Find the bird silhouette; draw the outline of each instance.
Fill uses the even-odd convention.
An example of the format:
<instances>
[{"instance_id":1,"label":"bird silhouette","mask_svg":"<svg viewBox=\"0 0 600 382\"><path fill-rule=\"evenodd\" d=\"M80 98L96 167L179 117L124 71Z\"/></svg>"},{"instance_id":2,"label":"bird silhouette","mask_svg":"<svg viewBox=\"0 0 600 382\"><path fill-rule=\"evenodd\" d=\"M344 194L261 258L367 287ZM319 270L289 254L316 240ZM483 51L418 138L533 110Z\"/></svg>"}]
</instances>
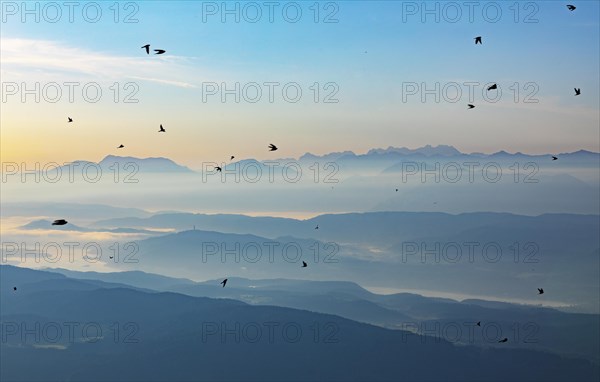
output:
<instances>
[{"instance_id":1,"label":"bird silhouette","mask_svg":"<svg viewBox=\"0 0 600 382\"><path fill-rule=\"evenodd\" d=\"M68 118L68 123L69 123L73 122L73 119L69 117Z\"/></svg>"},{"instance_id":2,"label":"bird silhouette","mask_svg":"<svg viewBox=\"0 0 600 382\"><path fill-rule=\"evenodd\" d=\"M543 288L537 288L538 290L538 294L544 294L544 292Z\"/></svg>"},{"instance_id":3,"label":"bird silhouette","mask_svg":"<svg viewBox=\"0 0 600 382\"><path fill-rule=\"evenodd\" d=\"M303 263L302 267L307 267L307 263L304 261L301 262Z\"/></svg>"},{"instance_id":4,"label":"bird silhouette","mask_svg":"<svg viewBox=\"0 0 600 382\"><path fill-rule=\"evenodd\" d=\"M575 92L575 96L579 96L581 93L581 92L580 88L574 88Z\"/></svg>"},{"instance_id":5,"label":"bird silhouette","mask_svg":"<svg viewBox=\"0 0 600 382\"><path fill-rule=\"evenodd\" d=\"M222 284L223 289L224 288L228 280L227 278L223 280L220 284Z\"/></svg>"},{"instance_id":6,"label":"bird silhouette","mask_svg":"<svg viewBox=\"0 0 600 382\"><path fill-rule=\"evenodd\" d=\"M160 126L160 130L157 132L166 132L165 128L164 130L162 123Z\"/></svg>"},{"instance_id":7,"label":"bird silhouette","mask_svg":"<svg viewBox=\"0 0 600 382\"><path fill-rule=\"evenodd\" d=\"M66 225L68 222L66 220L62 219L56 219L58 220L53 220L55 221L51 224L54 225Z\"/></svg>"},{"instance_id":8,"label":"bird silhouette","mask_svg":"<svg viewBox=\"0 0 600 382\"><path fill-rule=\"evenodd\" d=\"M475 43L476 45L478 44L482 44L482 37L480 36L478 36L473 39L475 39Z\"/></svg>"},{"instance_id":9,"label":"bird silhouette","mask_svg":"<svg viewBox=\"0 0 600 382\"><path fill-rule=\"evenodd\" d=\"M273 144L270 144L269 147L270 150L268 151L275 151L279 149Z\"/></svg>"},{"instance_id":10,"label":"bird silhouette","mask_svg":"<svg viewBox=\"0 0 600 382\"><path fill-rule=\"evenodd\" d=\"M154 49L155 53L155 55L159 55L164 53L167 51L160 49Z\"/></svg>"},{"instance_id":11,"label":"bird silhouette","mask_svg":"<svg viewBox=\"0 0 600 382\"><path fill-rule=\"evenodd\" d=\"M115 257L113 256L109 256L110 259L113 259Z\"/></svg>"},{"instance_id":12,"label":"bird silhouette","mask_svg":"<svg viewBox=\"0 0 600 382\"><path fill-rule=\"evenodd\" d=\"M215 167L216 171L221 172L222 172L222 168L218 166Z\"/></svg>"},{"instance_id":13,"label":"bird silhouette","mask_svg":"<svg viewBox=\"0 0 600 382\"><path fill-rule=\"evenodd\" d=\"M396 188L395 191L398 192L400 190Z\"/></svg>"},{"instance_id":14,"label":"bird silhouette","mask_svg":"<svg viewBox=\"0 0 600 382\"><path fill-rule=\"evenodd\" d=\"M566 7L571 11L573 11L577 8L573 5L566 5Z\"/></svg>"},{"instance_id":15,"label":"bird silhouette","mask_svg":"<svg viewBox=\"0 0 600 382\"><path fill-rule=\"evenodd\" d=\"M498 343L504 343L508 341L508 338L504 338L504 339L498 341Z\"/></svg>"},{"instance_id":16,"label":"bird silhouette","mask_svg":"<svg viewBox=\"0 0 600 382\"><path fill-rule=\"evenodd\" d=\"M319 228L318 224L314 229L318 230Z\"/></svg>"},{"instance_id":17,"label":"bird silhouette","mask_svg":"<svg viewBox=\"0 0 600 382\"><path fill-rule=\"evenodd\" d=\"M231 155L230 160L232 160L236 157L234 156L232 156Z\"/></svg>"},{"instance_id":18,"label":"bird silhouette","mask_svg":"<svg viewBox=\"0 0 600 382\"><path fill-rule=\"evenodd\" d=\"M17 287L13 287L13 291L17 291Z\"/></svg>"},{"instance_id":19,"label":"bird silhouette","mask_svg":"<svg viewBox=\"0 0 600 382\"><path fill-rule=\"evenodd\" d=\"M150 44L148 44L141 47L141 48L146 50L146 53L149 54L149 50Z\"/></svg>"},{"instance_id":20,"label":"bird silhouette","mask_svg":"<svg viewBox=\"0 0 600 382\"><path fill-rule=\"evenodd\" d=\"M475 108L475 106L471 104L468 104L468 108L471 109Z\"/></svg>"},{"instance_id":21,"label":"bird silhouette","mask_svg":"<svg viewBox=\"0 0 600 382\"><path fill-rule=\"evenodd\" d=\"M126 147L125 146L121 144L121 145L117 147L118 149L122 148Z\"/></svg>"},{"instance_id":22,"label":"bird silhouette","mask_svg":"<svg viewBox=\"0 0 600 382\"><path fill-rule=\"evenodd\" d=\"M552 160L554 161L559 159L555 156L552 156Z\"/></svg>"},{"instance_id":23,"label":"bird silhouette","mask_svg":"<svg viewBox=\"0 0 600 382\"><path fill-rule=\"evenodd\" d=\"M481 322L479 320L476 325L479 326L481 326Z\"/></svg>"},{"instance_id":24,"label":"bird silhouette","mask_svg":"<svg viewBox=\"0 0 600 382\"><path fill-rule=\"evenodd\" d=\"M487 88L488 91L497 89L497 84L494 84L490 86Z\"/></svg>"}]
</instances>

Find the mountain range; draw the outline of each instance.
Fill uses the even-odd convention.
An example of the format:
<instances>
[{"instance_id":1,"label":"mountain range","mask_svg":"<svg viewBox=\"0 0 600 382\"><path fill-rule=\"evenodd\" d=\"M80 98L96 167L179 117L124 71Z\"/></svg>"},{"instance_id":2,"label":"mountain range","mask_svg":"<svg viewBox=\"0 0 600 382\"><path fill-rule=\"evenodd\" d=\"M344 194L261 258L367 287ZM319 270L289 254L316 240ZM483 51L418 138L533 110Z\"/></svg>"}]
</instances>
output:
<instances>
[{"instance_id":1,"label":"mountain range","mask_svg":"<svg viewBox=\"0 0 600 382\"><path fill-rule=\"evenodd\" d=\"M29 381L34 380L178 380L327 380L360 381L366 378L384 381L478 380L489 381L505 380L516 374L520 380L573 381L595 380L600 376L597 365L588 360L536 350L504 347L497 343L491 347L456 344L442 338L433 339L404 330L392 330L350 320L339 316L277 306L253 305L225 298L194 297L178 293L139 290L133 287L122 287L69 278L55 273L0 265L0 305L4 339L0 345L3 361L0 376L3 380ZM68 325L76 330L56 332ZM436 367L430 367L429 359L435 359ZM45 288L49 280L55 284L52 288ZM28 328L29 336L22 336L24 328ZM14 285L20 286L16 292L11 289ZM36 368L29 365L35 358Z\"/></svg>"},{"instance_id":2,"label":"mountain range","mask_svg":"<svg viewBox=\"0 0 600 382\"><path fill-rule=\"evenodd\" d=\"M369 150L364 154L357 154L351 151L336 152L319 155L307 153L299 157L297 161L301 162L320 161L326 162L333 161L344 163L361 163L367 161L398 161L403 159L424 160L430 160L434 159L445 160L455 159L459 160L480 159L499 160L530 160L534 161L547 160L556 155L561 159L561 163L567 161L571 164L579 164L591 161L597 164L600 159L600 153L583 150L558 154L554 153L542 154L509 153L505 151L499 151L491 154L477 153L464 153L452 146L446 145L435 146L427 145L422 147L414 149L399 147L378 148ZM99 162L95 162L84 160L76 160L70 163L77 171L86 165L99 166L106 172L114 171L115 163L124 171L128 170L133 171L133 167L125 168L125 166L135 165L135 170L141 173L168 173L191 174L196 172L185 166L176 163L170 159L162 157L139 158L127 156L108 155ZM292 158L272 159L283 163L296 160ZM232 163L248 164L244 162L262 162L249 158L242 161ZM61 169L64 173L69 171L69 166L62 166Z\"/></svg>"}]
</instances>

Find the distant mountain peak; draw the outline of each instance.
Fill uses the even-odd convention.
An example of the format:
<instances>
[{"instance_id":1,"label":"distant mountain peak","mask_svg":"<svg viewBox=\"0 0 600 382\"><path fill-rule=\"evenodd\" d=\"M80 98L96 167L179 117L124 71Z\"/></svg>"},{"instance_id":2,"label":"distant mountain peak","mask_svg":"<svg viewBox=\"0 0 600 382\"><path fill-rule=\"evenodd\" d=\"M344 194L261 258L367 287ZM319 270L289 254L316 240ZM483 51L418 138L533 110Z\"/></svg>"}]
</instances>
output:
<instances>
[{"instance_id":1,"label":"distant mountain peak","mask_svg":"<svg viewBox=\"0 0 600 382\"><path fill-rule=\"evenodd\" d=\"M178 164L170 159L162 157L157 157L139 158L128 156L107 155L97 164L101 166L109 166L115 163L133 163L139 166L139 171L143 172L178 173L192 173L193 171L187 167Z\"/></svg>"},{"instance_id":2,"label":"distant mountain peak","mask_svg":"<svg viewBox=\"0 0 600 382\"><path fill-rule=\"evenodd\" d=\"M422 147L414 149L410 149L406 147L396 147L390 146L386 149L372 149L367 152L367 155L380 154L394 153L403 154L422 154L428 156L438 155L447 156L461 155L462 153L454 147L449 145L441 145L433 146L429 144Z\"/></svg>"},{"instance_id":3,"label":"distant mountain peak","mask_svg":"<svg viewBox=\"0 0 600 382\"><path fill-rule=\"evenodd\" d=\"M111 160L116 161L120 161L127 160L143 162L144 161L162 161L174 164L176 164L173 160L163 157L154 157L140 158L129 156L121 156L113 155L111 154L104 157L99 163L105 162Z\"/></svg>"},{"instance_id":4,"label":"distant mountain peak","mask_svg":"<svg viewBox=\"0 0 600 382\"><path fill-rule=\"evenodd\" d=\"M352 151L344 151L342 152L334 152L322 155L322 156L317 155L310 153L306 153L299 158L299 160L303 160L322 159L324 158L329 159L334 159L339 158L345 156L356 156L356 154Z\"/></svg>"}]
</instances>

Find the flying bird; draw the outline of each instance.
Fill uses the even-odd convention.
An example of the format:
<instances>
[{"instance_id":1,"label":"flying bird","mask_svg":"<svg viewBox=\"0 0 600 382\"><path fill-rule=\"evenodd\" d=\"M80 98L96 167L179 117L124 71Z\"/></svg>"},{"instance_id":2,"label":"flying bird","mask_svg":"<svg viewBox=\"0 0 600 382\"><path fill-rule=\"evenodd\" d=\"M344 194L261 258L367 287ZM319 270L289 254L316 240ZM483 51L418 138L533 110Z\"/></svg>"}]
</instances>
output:
<instances>
[{"instance_id":1,"label":"flying bird","mask_svg":"<svg viewBox=\"0 0 600 382\"><path fill-rule=\"evenodd\" d=\"M400 190L397 188L394 190L397 192Z\"/></svg>"},{"instance_id":2,"label":"flying bird","mask_svg":"<svg viewBox=\"0 0 600 382\"><path fill-rule=\"evenodd\" d=\"M307 263L304 261L301 262L303 263L302 267L307 267Z\"/></svg>"},{"instance_id":3,"label":"flying bird","mask_svg":"<svg viewBox=\"0 0 600 382\"><path fill-rule=\"evenodd\" d=\"M113 256L109 256L110 259L113 259L115 257Z\"/></svg>"},{"instance_id":4,"label":"flying bird","mask_svg":"<svg viewBox=\"0 0 600 382\"><path fill-rule=\"evenodd\" d=\"M154 49L156 55L159 55L164 53L167 51L160 49Z\"/></svg>"},{"instance_id":5,"label":"flying bird","mask_svg":"<svg viewBox=\"0 0 600 382\"><path fill-rule=\"evenodd\" d=\"M68 222L66 220L62 219L57 219L59 220L53 220L55 221L51 224L54 225L66 225Z\"/></svg>"},{"instance_id":6,"label":"flying bird","mask_svg":"<svg viewBox=\"0 0 600 382\"><path fill-rule=\"evenodd\" d=\"M497 342L500 343L504 343L508 341L508 338L505 338L499 341Z\"/></svg>"},{"instance_id":7,"label":"flying bird","mask_svg":"<svg viewBox=\"0 0 600 382\"><path fill-rule=\"evenodd\" d=\"M146 50L146 53L149 54L149 50L150 44L148 44L141 47L141 48Z\"/></svg>"},{"instance_id":8,"label":"flying bird","mask_svg":"<svg viewBox=\"0 0 600 382\"><path fill-rule=\"evenodd\" d=\"M479 326L481 326L481 322L479 320L476 325Z\"/></svg>"},{"instance_id":9,"label":"flying bird","mask_svg":"<svg viewBox=\"0 0 600 382\"><path fill-rule=\"evenodd\" d=\"M220 284L222 284L223 289L224 288L228 280L227 278L223 280Z\"/></svg>"},{"instance_id":10,"label":"flying bird","mask_svg":"<svg viewBox=\"0 0 600 382\"><path fill-rule=\"evenodd\" d=\"M315 229L319 229L319 228L318 224L315 228Z\"/></svg>"},{"instance_id":11,"label":"flying bird","mask_svg":"<svg viewBox=\"0 0 600 382\"><path fill-rule=\"evenodd\" d=\"M122 148L126 147L125 146L121 144L121 145L117 147L118 149Z\"/></svg>"},{"instance_id":12,"label":"flying bird","mask_svg":"<svg viewBox=\"0 0 600 382\"><path fill-rule=\"evenodd\" d=\"M222 172L222 168L218 166L215 167L216 171L221 172Z\"/></svg>"},{"instance_id":13,"label":"flying bird","mask_svg":"<svg viewBox=\"0 0 600 382\"><path fill-rule=\"evenodd\" d=\"M13 291L17 291L17 287L13 287Z\"/></svg>"},{"instance_id":14,"label":"flying bird","mask_svg":"<svg viewBox=\"0 0 600 382\"><path fill-rule=\"evenodd\" d=\"M279 149L273 144L270 144L269 147L270 150L268 151L275 151Z\"/></svg>"},{"instance_id":15,"label":"flying bird","mask_svg":"<svg viewBox=\"0 0 600 382\"><path fill-rule=\"evenodd\" d=\"M488 91L497 89L497 84L494 84L490 86L487 88Z\"/></svg>"},{"instance_id":16,"label":"flying bird","mask_svg":"<svg viewBox=\"0 0 600 382\"><path fill-rule=\"evenodd\" d=\"M554 161L559 159L555 156L552 156L552 160Z\"/></svg>"},{"instance_id":17,"label":"flying bird","mask_svg":"<svg viewBox=\"0 0 600 382\"><path fill-rule=\"evenodd\" d=\"M475 106L471 104L468 104L468 108L471 109L475 108Z\"/></svg>"},{"instance_id":18,"label":"flying bird","mask_svg":"<svg viewBox=\"0 0 600 382\"><path fill-rule=\"evenodd\" d=\"M166 132L166 131L163 127L161 123L160 126L160 130L157 132Z\"/></svg>"},{"instance_id":19,"label":"flying bird","mask_svg":"<svg viewBox=\"0 0 600 382\"><path fill-rule=\"evenodd\" d=\"M236 157L232 156L231 155L230 160L232 160Z\"/></svg>"},{"instance_id":20,"label":"flying bird","mask_svg":"<svg viewBox=\"0 0 600 382\"><path fill-rule=\"evenodd\" d=\"M573 5L566 5L566 7L571 11L573 11L577 8Z\"/></svg>"},{"instance_id":21,"label":"flying bird","mask_svg":"<svg viewBox=\"0 0 600 382\"><path fill-rule=\"evenodd\" d=\"M73 122L73 119L69 117L68 118L68 123L69 123Z\"/></svg>"},{"instance_id":22,"label":"flying bird","mask_svg":"<svg viewBox=\"0 0 600 382\"><path fill-rule=\"evenodd\" d=\"M575 92L575 96L579 96L581 93L581 92L580 88L574 88Z\"/></svg>"},{"instance_id":23,"label":"flying bird","mask_svg":"<svg viewBox=\"0 0 600 382\"><path fill-rule=\"evenodd\" d=\"M540 295L544 293L544 292L543 288L537 288L538 290L538 294L540 294Z\"/></svg>"},{"instance_id":24,"label":"flying bird","mask_svg":"<svg viewBox=\"0 0 600 382\"><path fill-rule=\"evenodd\" d=\"M480 36L478 36L473 39L475 39L475 43L476 45L478 44L482 44L482 37Z\"/></svg>"}]
</instances>

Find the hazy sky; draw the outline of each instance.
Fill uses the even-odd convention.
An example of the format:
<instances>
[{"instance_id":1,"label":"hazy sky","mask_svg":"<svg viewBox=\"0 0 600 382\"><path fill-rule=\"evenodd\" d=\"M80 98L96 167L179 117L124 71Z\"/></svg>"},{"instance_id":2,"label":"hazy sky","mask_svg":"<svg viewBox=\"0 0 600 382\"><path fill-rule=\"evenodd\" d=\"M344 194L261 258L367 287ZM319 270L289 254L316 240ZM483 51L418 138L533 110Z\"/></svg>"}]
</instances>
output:
<instances>
[{"instance_id":1,"label":"hazy sky","mask_svg":"<svg viewBox=\"0 0 600 382\"><path fill-rule=\"evenodd\" d=\"M582 149L599 151L599 44L599 1L574 1L578 10L569 13L563 1L515 2L427 2L428 15L422 2L360 1L316 2L227 2L230 13L223 13L224 2L174 1L119 2L118 15L113 2L77 3L70 22L69 8L58 1L58 8L39 1L25 4L32 13L23 14L23 2L2 2L1 71L2 78L1 143L2 161L44 161L99 160L109 154L140 156L164 156L193 167L202 161L244 157L269 158L268 143L279 145L278 157L296 157L306 152L319 153L348 150L363 152L374 147L450 144L465 152L520 151L534 153L557 153ZM484 99L484 84L497 82L503 92L495 104ZM439 82L439 103L431 93L422 103L422 84L432 91ZM230 90L239 82L239 104L231 92L222 103L223 85ZM163 55L146 55L141 45L168 51ZM475 82L473 103L466 82ZM474 45L474 36L483 36L483 45ZM69 101L69 83L73 81L73 102ZM573 87L582 88L582 95L575 98ZM98 102L93 102L98 87L102 92ZM168 133L156 133L161 122ZM137 103L124 102L130 93ZM269 102L269 90L273 88L273 102ZM34 92L24 95L23 85ZM87 101L81 92L87 84ZM467 112L467 103L478 106ZM338 103L324 103L327 96ZM463 95L457 97L455 82ZM76 122L66 124L68 115ZM120 143L127 148L115 150Z\"/></svg>"}]
</instances>

